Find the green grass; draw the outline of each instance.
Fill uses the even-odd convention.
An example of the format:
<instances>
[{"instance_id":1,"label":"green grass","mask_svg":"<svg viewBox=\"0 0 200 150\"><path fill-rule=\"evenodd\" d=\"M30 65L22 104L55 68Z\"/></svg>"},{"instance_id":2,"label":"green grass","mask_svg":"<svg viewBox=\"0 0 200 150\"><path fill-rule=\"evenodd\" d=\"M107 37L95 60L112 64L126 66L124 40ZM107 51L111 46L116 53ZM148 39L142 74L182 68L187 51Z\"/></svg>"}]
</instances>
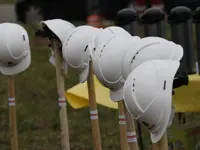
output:
<instances>
[{"instance_id":1,"label":"green grass","mask_svg":"<svg viewBox=\"0 0 200 150\"><path fill-rule=\"evenodd\" d=\"M16 2L16 0L0 0L0 4L12 4Z\"/></svg>"},{"instance_id":2,"label":"green grass","mask_svg":"<svg viewBox=\"0 0 200 150\"><path fill-rule=\"evenodd\" d=\"M44 46L38 45L34 47L32 43L32 63L28 70L20 74L15 77L15 78L17 109L17 120L19 136L19 150L61 150L60 134L59 111L57 104L58 95L57 94L56 84L55 69L48 61L50 51ZM89 108L84 108L79 110L75 110L69 106L67 106L68 112L69 125L71 148L73 150L92 150L92 145L91 126L89 118ZM120 149L119 136L118 114L116 110L109 109L98 105L99 112L102 144L104 150L116 150ZM0 95L1 99L0 104L0 150L10 150L9 118L9 112L7 102L7 77L1 75L0 80ZM67 89L71 87L77 83L77 74L71 69L65 80L65 85ZM144 133L144 140L145 150L146 150L150 142L147 130L143 127ZM199 120L194 115L188 114L189 121ZM30 37L34 32L29 32Z\"/></svg>"}]
</instances>

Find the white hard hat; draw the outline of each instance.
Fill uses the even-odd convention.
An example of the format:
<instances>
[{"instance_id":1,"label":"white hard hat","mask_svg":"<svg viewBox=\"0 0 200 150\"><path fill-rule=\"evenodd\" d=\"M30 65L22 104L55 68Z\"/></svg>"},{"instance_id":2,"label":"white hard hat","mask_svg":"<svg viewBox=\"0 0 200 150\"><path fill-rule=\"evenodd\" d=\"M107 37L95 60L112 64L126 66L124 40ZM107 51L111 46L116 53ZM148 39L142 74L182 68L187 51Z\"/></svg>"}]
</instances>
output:
<instances>
[{"instance_id":1,"label":"white hard hat","mask_svg":"<svg viewBox=\"0 0 200 150\"><path fill-rule=\"evenodd\" d=\"M154 59L168 59L178 61L183 57L183 49L181 46L174 43L165 39L156 37L146 37L137 42L131 51L127 51L127 52L125 55L122 65L122 70L123 78L126 79L130 72L143 62Z\"/></svg>"},{"instance_id":2,"label":"white hard hat","mask_svg":"<svg viewBox=\"0 0 200 150\"><path fill-rule=\"evenodd\" d=\"M125 83L124 88L123 95L125 104L128 110L136 120L143 123L149 128L152 142L154 143L158 142L166 131L169 124L172 106L172 92L173 80L176 73L179 67L180 62L171 60L151 60L143 63L130 73Z\"/></svg>"},{"instance_id":3,"label":"white hard hat","mask_svg":"<svg viewBox=\"0 0 200 150\"><path fill-rule=\"evenodd\" d=\"M103 42L108 40L109 39L114 36L121 36L128 37L132 37L131 34L130 35L127 31L120 27L116 26L112 26L102 29L101 30L97 35L92 38L89 45L89 49L91 57L93 58L95 50L96 50L97 46Z\"/></svg>"},{"instance_id":4,"label":"white hard hat","mask_svg":"<svg viewBox=\"0 0 200 150\"><path fill-rule=\"evenodd\" d=\"M63 45L62 52L64 60L66 61L69 66L76 69L80 72L81 72L79 76L80 80L81 83L85 82L87 79L89 72L90 52L89 54L88 46L89 40L99 32L99 29L91 26L85 25L84 25L76 28L69 33Z\"/></svg>"},{"instance_id":5,"label":"white hard hat","mask_svg":"<svg viewBox=\"0 0 200 150\"><path fill-rule=\"evenodd\" d=\"M0 72L5 75L12 75L20 73L27 69L30 65L31 61L31 55L30 51L29 38L27 33L25 29L21 26L17 24L11 23L3 23L1 24L0 25Z\"/></svg>"},{"instance_id":6,"label":"white hard hat","mask_svg":"<svg viewBox=\"0 0 200 150\"><path fill-rule=\"evenodd\" d=\"M63 44L69 32L75 28L75 26L69 22L61 19L51 19L53 20L49 20L43 21L40 23L42 27L47 26L59 39L62 43Z\"/></svg>"},{"instance_id":7,"label":"white hard hat","mask_svg":"<svg viewBox=\"0 0 200 150\"><path fill-rule=\"evenodd\" d=\"M98 46L95 53L93 61L94 73L98 79L102 84L110 89L110 96L111 100L115 101L119 101L122 100L123 96L123 92L122 88L125 81L122 77L121 64L123 60L123 57L126 51L130 50L135 44L137 40L140 40L138 38L116 36L109 38L109 40L105 43L101 45L103 46Z\"/></svg>"}]
</instances>

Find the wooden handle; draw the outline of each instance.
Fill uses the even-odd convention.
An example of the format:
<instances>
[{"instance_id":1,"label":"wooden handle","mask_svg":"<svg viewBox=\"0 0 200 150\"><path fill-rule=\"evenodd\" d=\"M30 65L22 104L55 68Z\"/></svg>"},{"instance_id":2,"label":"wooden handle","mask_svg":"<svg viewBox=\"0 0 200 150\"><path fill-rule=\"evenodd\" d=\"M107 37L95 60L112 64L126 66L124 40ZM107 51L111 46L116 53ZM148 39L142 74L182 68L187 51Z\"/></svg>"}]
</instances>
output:
<instances>
[{"instance_id":1,"label":"wooden handle","mask_svg":"<svg viewBox=\"0 0 200 150\"><path fill-rule=\"evenodd\" d=\"M158 144L158 149L161 150L168 150L169 148L168 149L168 144L167 133L165 133L161 139L157 144Z\"/></svg>"},{"instance_id":2,"label":"wooden handle","mask_svg":"<svg viewBox=\"0 0 200 150\"><path fill-rule=\"evenodd\" d=\"M136 133L134 120L133 119L131 115L127 110L125 107L126 122L127 124L127 133L129 133L131 134L127 136L131 136L128 138L129 149L132 150L139 150L138 146Z\"/></svg>"},{"instance_id":3,"label":"wooden handle","mask_svg":"<svg viewBox=\"0 0 200 150\"><path fill-rule=\"evenodd\" d=\"M123 101L119 101L118 104L119 116L120 132L120 142L121 150L129 150L129 147L127 137L127 129L125 115L124 105Z\"/></svg>"},{"instance_id":4,"label":"wooden handle","mask_svg":"<svg viewBox=\"0 0 200 150\"><path fill-rule=\"evenodd\" d=\"M16 113L15 98L15 93L14 80L14 76L8 76L8 91L9 101L9 105L10 109L9 107L10 124L11 141L11 150L18 150L18 137L17 128Z\"/></svg>"},{"instance_id":5,"label":"wooden handle","mask_svg":"<svg viewBox=\"0 0 200 150\"><path fill-rule=\"evenodd\" d=\"M152 150L159 150L159 148L157 143L153 143L152 146Z\"/></svg>"},{"instance_id":6,"label":"wooden handle","mask_svg":"<svg viewBox=\"0 0 200 150\"><path fill-rule=\"evenodd\" d=\"M62 150L70 150L69 134L68 127L68 123L67 110L66 106L62 106L64 107L60 107L59 114L60 118L61 134L61 138ZM65 93L64 80L64 76L62 72L61 67L62 60L61 53L56 46L56 43L51 44L53 45L55 54L56 65L56 69L57 85L58 93L60 98L65 98Z\"/></svg>"},{"instance_id":7,"label":"wooden handle","mask_svg":"<svg viewBox=\"0 0 200 150\"><path fill-rule=\"evenodd\" d=\"M102 150L101 141L100 131L99 124L98 114L96 100L95 89L94 85L93 72L92 62L90 62L90 69L88 78L87 83L88 89L89 101L90 109L91 119L92 133L94 144L93 143L94 150Z\"/></svg>"}]
</instances>

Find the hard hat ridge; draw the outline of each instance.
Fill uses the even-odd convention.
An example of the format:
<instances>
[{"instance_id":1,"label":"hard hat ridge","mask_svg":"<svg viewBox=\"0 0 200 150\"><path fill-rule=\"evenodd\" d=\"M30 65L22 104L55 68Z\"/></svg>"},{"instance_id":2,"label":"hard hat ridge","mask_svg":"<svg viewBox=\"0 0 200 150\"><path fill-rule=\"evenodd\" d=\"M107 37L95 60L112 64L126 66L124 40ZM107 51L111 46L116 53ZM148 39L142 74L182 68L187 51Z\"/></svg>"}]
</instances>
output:
<instances>
[{"instance_id":1,"label":"hard hat ridge","mask_svg":"<svg viewBox=\"0 0 200 150\"><path fill-rule=\"evenodd\" d=\"M87 79L89 72L90 63L91 59L89 49L89 43L92 37L93 38L98 33L100 29L92 27L93 26L83 25L74 29L70 32L66 38L62 48L62 54L65 61L71 67L75 69L79 72L79 78L81 83L85 82Z\"/></svg>"},{"instance_id":2,"label":"hard hat ridge","mask_svg":"<svg viewBox=\"0 0 200 150\"><path fill-rule=\"evenodd\" d=\"M0 46L0 70L2 74L7 75L13 75L21 72L28 68L31 62L31 58L30 60L31 55L30 51L29 38L27 33L25 29L21 26L17 24L11 23L2 23L0 26L0 33L1 37Z\"/></svg>"},{"instance_id":3,"label":"hard hat ridge","mask_svg":"<svg viewBox=\"0 0 200 150\"><path fill-rule=\"evenodd\" d=\"M124 86L123 92L123 96L125 104L130 113L132 114L135 119L143 123L149 128L151 135L151 139L154 144L159 141L165 132L171 121L173 116L172 107L172 94L174 78L180 64L180 62L173 60L160 60L156 59L154 60L149 60L142 63L129 74Z\"/></svg>"}]
</instances>

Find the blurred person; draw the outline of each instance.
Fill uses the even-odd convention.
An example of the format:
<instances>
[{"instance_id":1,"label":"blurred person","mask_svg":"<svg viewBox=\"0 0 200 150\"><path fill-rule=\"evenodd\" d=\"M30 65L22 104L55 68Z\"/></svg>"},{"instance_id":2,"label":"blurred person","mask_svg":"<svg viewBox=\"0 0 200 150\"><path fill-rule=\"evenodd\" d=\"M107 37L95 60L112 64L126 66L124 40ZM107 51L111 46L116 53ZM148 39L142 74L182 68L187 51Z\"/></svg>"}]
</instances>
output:
<instances>
[{"instance_id":1,"label":"blurred person","mask_svg":"<svg viewBox=\"0 0 200 150\"><path fill-rule=\"evenodd\" d=\"M86 0L87 20L87 24L98 28L103 28L104 24L103 26L103 18L101 12L100 0Z\"/></svg>"},{"instance_id":2,"label":"blurred person","mask_svg":"<svg viewBox=\"0 0 200 150\"><path fill-rule=\"evenodd\" d=\"M119 10L124 8L129 7L130 2L135 1L133 0L86 0L87 23L90 25L97 27L103 27L105 26L103 22L104 19L113 20L113 19Z\"/></svg>"}]
</instances>

